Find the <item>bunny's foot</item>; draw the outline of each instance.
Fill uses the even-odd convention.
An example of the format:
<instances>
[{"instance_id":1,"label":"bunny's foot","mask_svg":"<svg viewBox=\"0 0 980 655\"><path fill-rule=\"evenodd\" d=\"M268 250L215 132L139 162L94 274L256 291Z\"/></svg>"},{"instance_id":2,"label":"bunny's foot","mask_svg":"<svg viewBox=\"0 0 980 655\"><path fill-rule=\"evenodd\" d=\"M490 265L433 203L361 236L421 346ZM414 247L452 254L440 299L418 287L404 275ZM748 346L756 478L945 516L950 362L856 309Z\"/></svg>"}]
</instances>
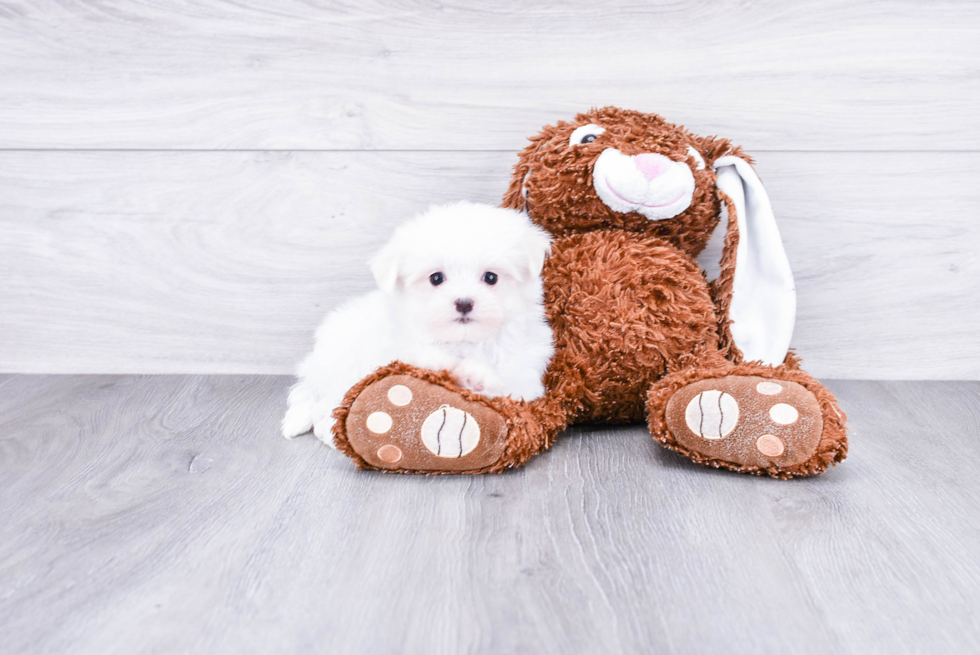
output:
<instances>
[{"instance_id":1,"label":"bunny's foot","mask_svg":"<svg viewBox=\"0 0 980 655\"><path fill-rule=\"evenodd\" d=\"M693 369L670 374L653 386L648 397L648 412L652 434L662 445L704 465L782 478L818 474L844 459L847 449L845 418L828 390L802 371L748 363L718 369Z\"/></svg>"},{"instance_id":2,"label":"bunny's foot","mask_svg":"<svg viewBox=\"0 0 980 655\"><path fill-rule=\"evenodd\" d=\"M564 424L562 416L547 412L547 403L527 403L504 397L488 398L459 387L448 372L432 372L397 362L377 371L350 390L342 406L335 410L334 443L360 467L405 473L478 473L499 472L522 463L532 455L547 447Z\"/></svg>"}]
</instances>

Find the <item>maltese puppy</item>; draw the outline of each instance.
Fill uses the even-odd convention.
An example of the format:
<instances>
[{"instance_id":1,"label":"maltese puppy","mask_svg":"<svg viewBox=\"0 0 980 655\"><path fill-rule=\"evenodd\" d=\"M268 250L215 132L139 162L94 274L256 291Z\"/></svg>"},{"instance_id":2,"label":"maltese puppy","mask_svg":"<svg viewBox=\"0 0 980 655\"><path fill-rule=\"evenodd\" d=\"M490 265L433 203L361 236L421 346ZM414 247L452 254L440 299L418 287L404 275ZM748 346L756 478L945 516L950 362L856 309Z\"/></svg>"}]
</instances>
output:
<instances>
[{"instance_id":1,"label":"maltese puppy","mask_svg":"<svg viewBox=\"0 0 980 655\"><path fill-rule=\"evenodd\" d=\"M314 351L299 365L298 380L288 396L288 409L282 423L282 434L289 439L312 430L319 439L332 446L332 411L341 404L348 389L377 368L397 360L423 368L450 371L460 386L490 396L508 396L529 401L544 395L542 377L553 353L552 331L546 321L542 304L541 270L550 245L549 236L517 211L467 202L433 207L399 227L369 264L379 289L350 301L328 315L316 332Z\"/></svg>"}]
</instances>

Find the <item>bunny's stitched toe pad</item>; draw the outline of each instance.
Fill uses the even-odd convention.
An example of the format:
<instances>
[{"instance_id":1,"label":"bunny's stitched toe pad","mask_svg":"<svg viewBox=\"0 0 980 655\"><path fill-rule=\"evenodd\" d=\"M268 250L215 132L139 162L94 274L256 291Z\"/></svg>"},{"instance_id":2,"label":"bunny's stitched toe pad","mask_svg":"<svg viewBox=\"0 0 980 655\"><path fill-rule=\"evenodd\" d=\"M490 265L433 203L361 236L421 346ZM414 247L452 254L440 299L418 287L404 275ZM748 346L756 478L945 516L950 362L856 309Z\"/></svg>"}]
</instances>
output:
<instances>
[{"instance_id":1,"label":"bunny's stitched toe pad","mask_svg":"<svg viewBox=\"0 0 980 655\"><path fill-rule=\"evenodd\" d=\"M824 419L820 402L812 392L797 382L753 375L728 375L723 377L702 379L680 387L667 402L665 414L667 432L662 443L702 463L751 472L764 472L781 477L785 474L806 474L795 469L814 460L821 447Z\"/></svg>"},{"instance_id":2,"label":"bunny's stitched toe pad","mask_svg":"<svg viewBox=\"0 0 980 655\"><path fill-rule=\"evenodd\" d=\"M506 443L507 424L504 418L492 408L439 385L408 375L391 375L372 383L362 390L351 405L345 421L347 441L351 447L371 468L426 473L475 471L493 465L502 457Z\"/></svg>"}]
</instances>

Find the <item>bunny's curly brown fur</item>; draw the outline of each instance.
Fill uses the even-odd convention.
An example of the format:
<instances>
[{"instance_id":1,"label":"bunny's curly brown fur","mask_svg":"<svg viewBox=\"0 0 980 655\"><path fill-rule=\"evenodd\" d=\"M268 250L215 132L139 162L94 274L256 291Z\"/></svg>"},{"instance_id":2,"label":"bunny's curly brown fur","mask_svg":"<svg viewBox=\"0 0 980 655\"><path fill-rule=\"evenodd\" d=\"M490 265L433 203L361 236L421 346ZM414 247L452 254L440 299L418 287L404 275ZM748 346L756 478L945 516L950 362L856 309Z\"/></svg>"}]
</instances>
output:
<instances>
[{"instance_id":1,"label":"bunny's curly brown fur","mask_svg":"<svg viewBox=\"0 0 980 655\"><path fill-rule=\"evenodd\" d=\"M552 444L560 430L575 422L629 422L647 419L655 441L701 464L782 478L820 473L845 457L847 449L843 415L829 391L799 369L798 359L791 353L780 367L744 361L728 329L738 235L735 204L717 189L712 163L725 154L752 161L726 139L696 136L656 115L608 107L577 115L576 120L545 127L521 153L502 205L526 211L532 220L554 236L552 251L543 271L547 317L553 327L556 351L545 377L546 397L530 404L503 398L486 399L508 422L508 445L501 461L465 473L497 472L520 464ZM735 456L729 459L710 457L678 442L668 431L666 414L669 398L686 384L716 378L720 389L730 389L730 381L748 376L800 385L815 397L823 424L817 445L804 461L782 466L777 456L768 466L748 465ZM690 167L695 183L689 206L674 217L653 221L641 214L613 211L597 193L593 177L597 159L609 148L629 157L652 152ZM724 206L729 217L719 279L709 284L694 259L703 249L720 220ZM575 129L593 124L604 129L590 143L570 144ZM343 420L338 422L336 443L363 466L367 465L351 447ZM402 365L380 371L350 392L350 403L367 384L394 371L411 372ZM436 374L417 372L417 377L470 396Z\"/></svg>"}]
</instances>

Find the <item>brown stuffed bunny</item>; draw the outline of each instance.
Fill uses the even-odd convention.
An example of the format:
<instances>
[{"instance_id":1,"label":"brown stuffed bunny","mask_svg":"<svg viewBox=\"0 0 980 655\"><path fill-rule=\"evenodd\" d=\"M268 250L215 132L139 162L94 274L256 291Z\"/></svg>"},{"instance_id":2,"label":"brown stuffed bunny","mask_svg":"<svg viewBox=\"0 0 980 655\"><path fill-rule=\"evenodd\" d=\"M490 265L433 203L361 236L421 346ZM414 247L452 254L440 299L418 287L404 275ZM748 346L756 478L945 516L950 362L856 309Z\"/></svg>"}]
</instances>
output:
<instances>
[{"instance_id":1,"label":"brown stuffed bunny","mask_svg":"<svg viewBox=\"0 0 980 655\"><path fill-rule=\"evenodd\" d=\"M746 155L723 139L698 137L656 115L605 107L543 129L521 154L503 205L526 210L533 221L554 235L552 253L544 267L545 306L557 349L545 377L546 396L533 402L484 397L460 388L446 372L425 371L397 362L379 370L352 388L335 415L335 443L361 467L411 473L493 473L521 464L545 448L570 424L648 421L654 440L700 464L781 478L820 473L846 456L845 418L830 391L801 370L788 349L795 317L795 293L792 276L767 196ZM695 260L723 216L728 216L720 276L709 284ZM460 440L453 457L440 456L425 445L437 437ZM380 411L391 417L383 434L370 431L367 417Z\"/></svg>"}]
</instances>

